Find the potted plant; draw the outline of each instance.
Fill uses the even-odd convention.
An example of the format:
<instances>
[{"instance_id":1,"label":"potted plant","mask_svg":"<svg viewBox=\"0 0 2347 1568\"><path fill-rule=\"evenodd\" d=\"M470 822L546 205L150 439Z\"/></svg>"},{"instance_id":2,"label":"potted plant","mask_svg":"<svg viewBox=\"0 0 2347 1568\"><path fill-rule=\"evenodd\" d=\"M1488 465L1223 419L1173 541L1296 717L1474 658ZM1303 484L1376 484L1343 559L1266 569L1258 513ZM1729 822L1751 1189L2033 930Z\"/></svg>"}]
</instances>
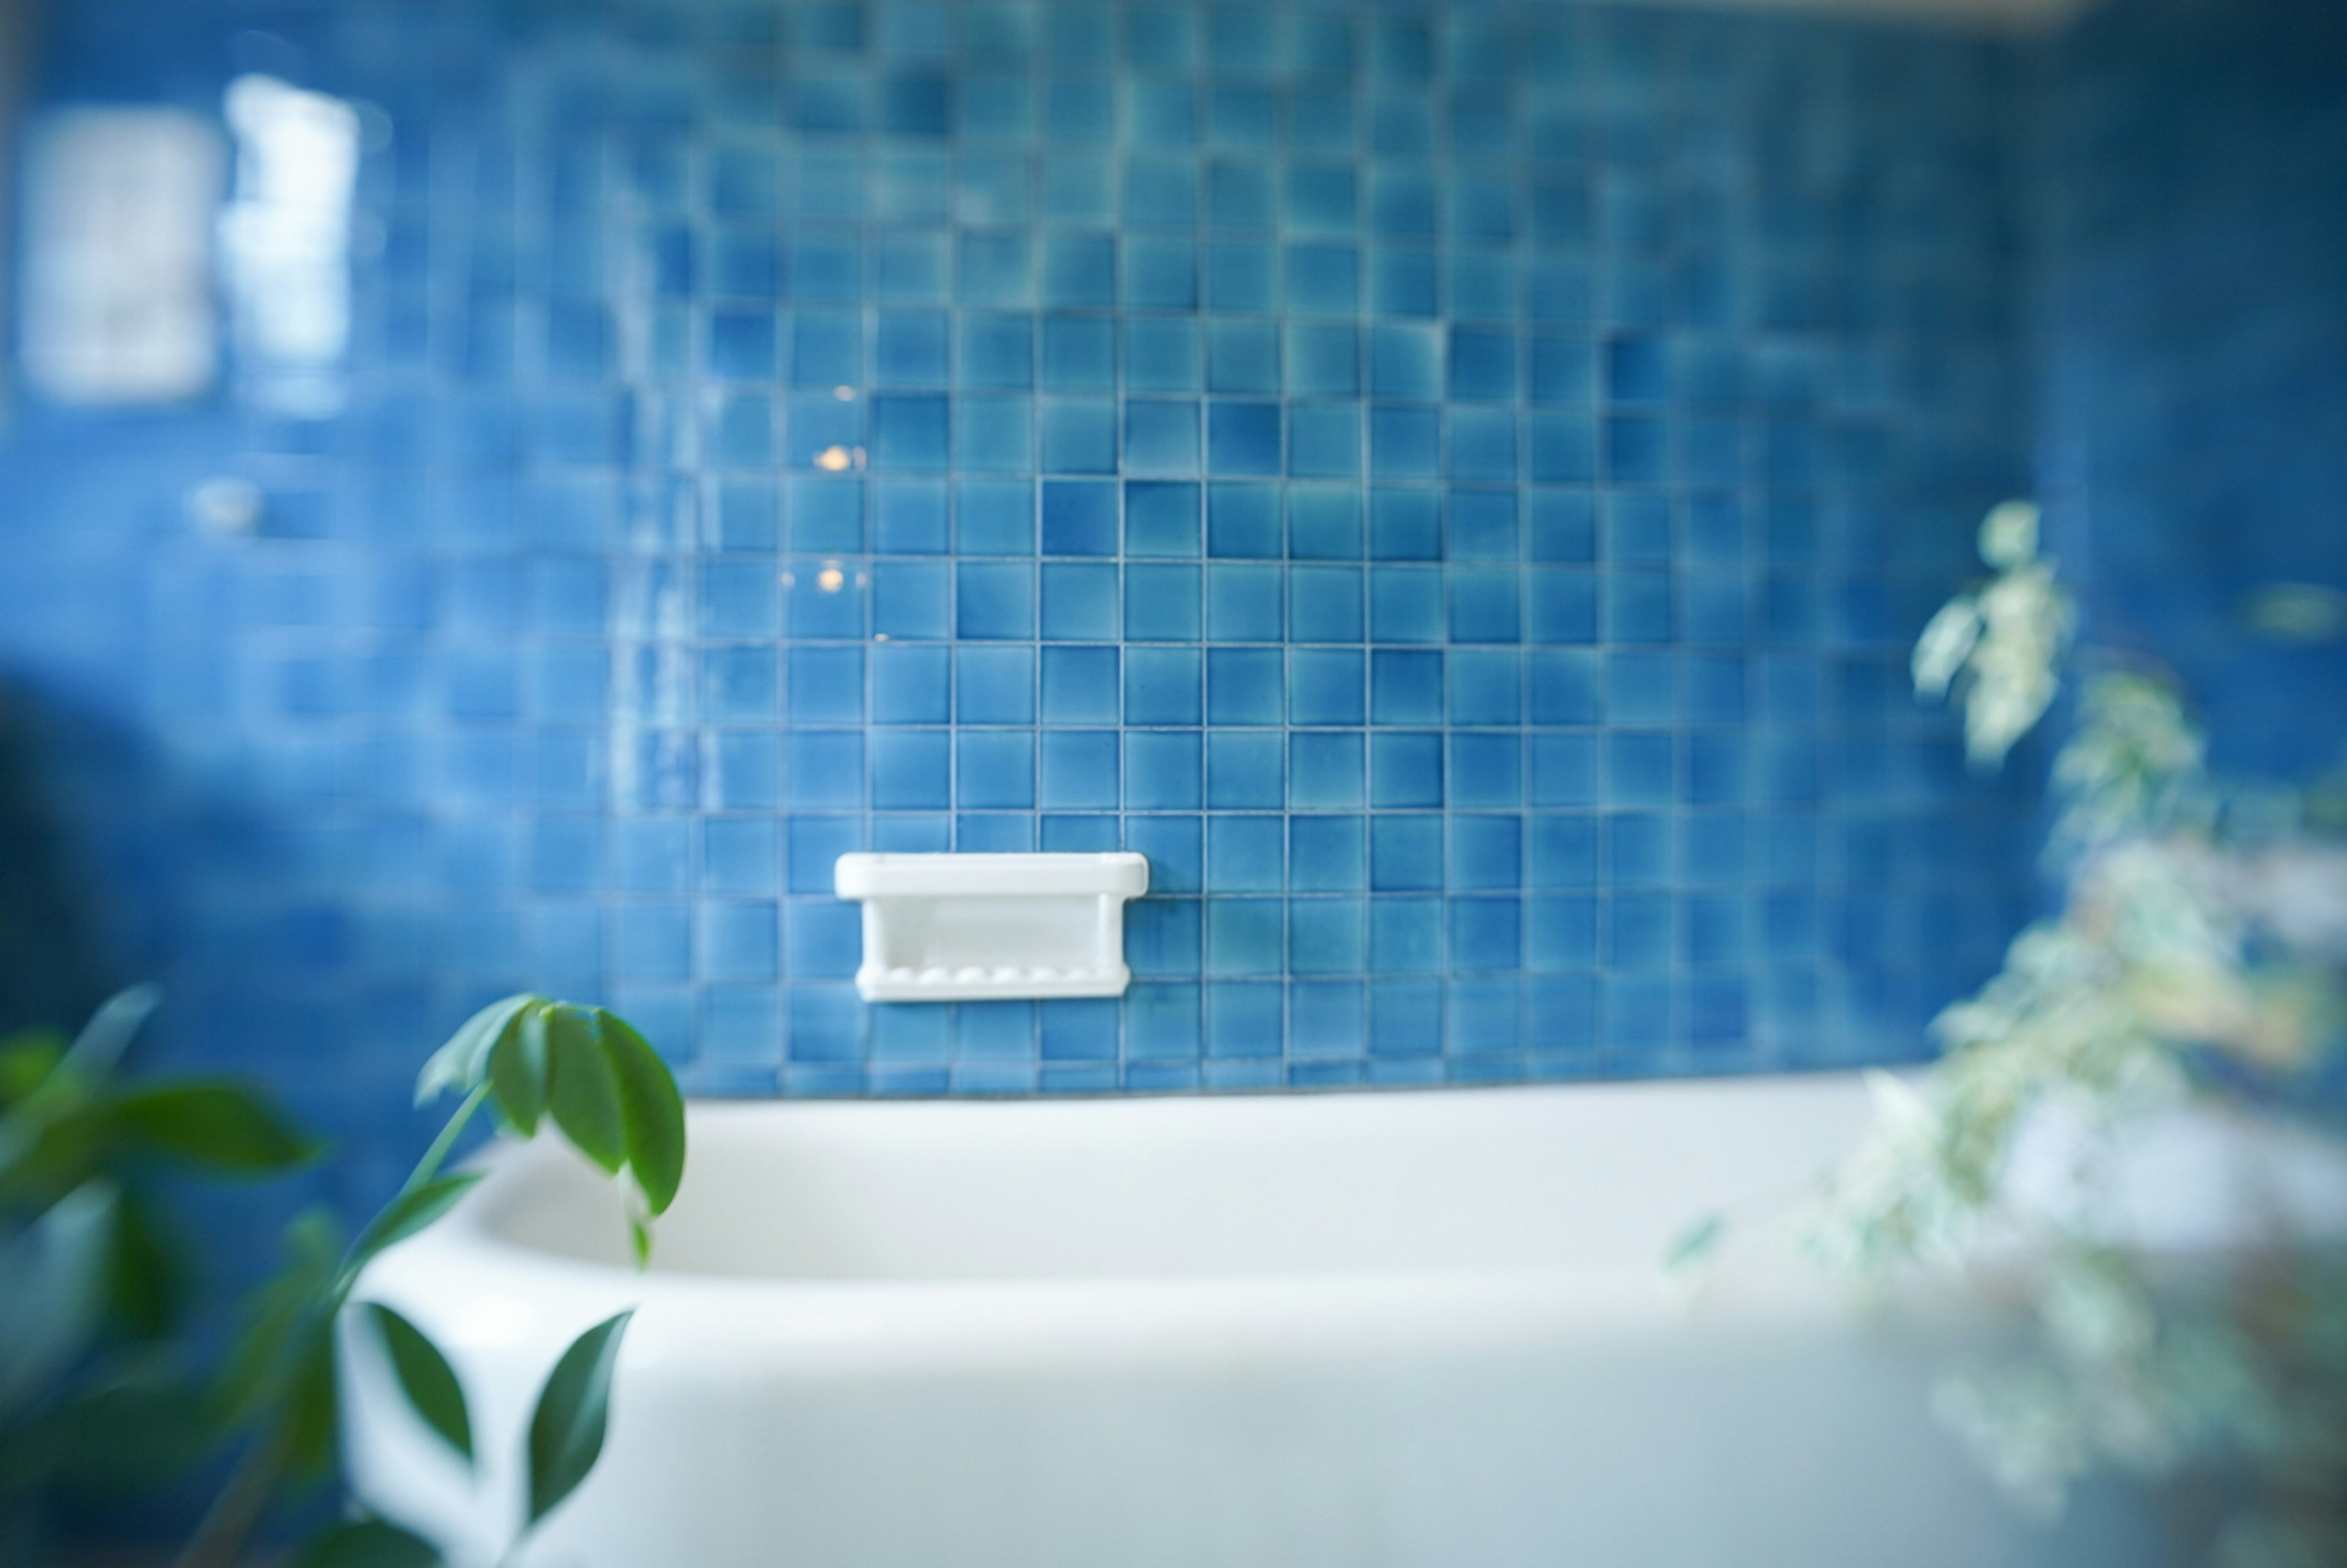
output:
<instances>
[{"instance_id":1,"label":"potted plant","mask_svg":"<svg viewBox=\"0 0 2347 1568\"><path fill-rule=\"evenodd\" d=\"M465 1132L487 1110L508 1135L528 1138L548 1126L626 1187L637 1260L649 1259L651 1222L674 1201L686 1158L682 1102L668 1067L636 1030L610 1012L527 994L507 998L478 1011L425 1064L418 1102L456 1095L456 1107L396 1194L347 1242L324 1211L307 1212L287 1227L284 1267L247 1299L240 1334L216 1366L192 1366L179 1345L173 1250L147 1192L159 1168L176 1164L228 1176L273 1175L315 1158L319 1150L255 1092L225 1079L125 1083L115 1069L157 999L143 988L110 1000L72 1043L32 1036L0 1045L0 1558L34 1563L44 1547L33 1503L54 1486L155 1486L211 1455L233 1454L223 1481L178 1561L180 1568L233 1568L273 1508L333 1476L342 1403L334 1325L354 1309L380 1341L398 1385L421 1419L469 1462L473 1438L464 1391L445 1357L422 1331L385 1305L354 1300L367 1262L447 1214L481 1176L448 1164ZM548 1372L528 1435L528 1508L514 1546L584 1481L601 1453L613 1368L630 1315L622 1312L580 1335ZM348 1505L296 1555L307 1568L425 1568L441 1561L436 1546L409 1529Z\"/></svg>"}]
</instances>

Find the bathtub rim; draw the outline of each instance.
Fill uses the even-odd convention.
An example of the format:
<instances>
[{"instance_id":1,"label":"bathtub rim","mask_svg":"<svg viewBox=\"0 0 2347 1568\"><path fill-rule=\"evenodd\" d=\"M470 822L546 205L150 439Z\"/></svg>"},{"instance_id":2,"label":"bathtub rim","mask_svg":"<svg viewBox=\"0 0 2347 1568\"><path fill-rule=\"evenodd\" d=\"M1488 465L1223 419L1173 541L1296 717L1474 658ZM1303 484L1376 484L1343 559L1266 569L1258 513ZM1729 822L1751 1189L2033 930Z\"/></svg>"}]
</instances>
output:
<instances>
[{"instance_id":1,"label":"bathtub rim","mask_svg":"<svg viewBox=\"0 0 2347 1568\"><path fill-rule=\"evenodd\" d=\"M466 1162L487 1177L437 1225L390 1249L368 1266L355 1298L383 1300L416 1318L454 1349L521 1348L633 1306L630 1357L719 1368L738 1363L747 1341L766 1357L812 1372L918 1365L1208 1359L1495 1350L1565 1335L1665 1332L1733 1325L1847 1328L1853 1309L1847 1286L1792 1258L1789 1245L1686 1276L1673 1275L1659 1245L1651 1267L1530 1266L1338 1270L1296 1275L1201 1272L1155 1276L1069 1275L845 1278L646 1273L513 1240L496 1223L507 1190L558 1163L592 1169L555 1138L498 1141ZM1366 1091L897 1099L692 1098L692 1113L733 1124L815 1117L830 1122L1119 1116L1146 1121L1237 1114L1250 1118L1532 1115L1563 1101L1598 1115L1609 1102L1658 1102L1685 1098L1862 1102L1861 1075L1845 1071L1495 1086L1412 1086ZM451 1301L448 1281L466 1281L465 1301Z\"/></svg>"}]
</instances>

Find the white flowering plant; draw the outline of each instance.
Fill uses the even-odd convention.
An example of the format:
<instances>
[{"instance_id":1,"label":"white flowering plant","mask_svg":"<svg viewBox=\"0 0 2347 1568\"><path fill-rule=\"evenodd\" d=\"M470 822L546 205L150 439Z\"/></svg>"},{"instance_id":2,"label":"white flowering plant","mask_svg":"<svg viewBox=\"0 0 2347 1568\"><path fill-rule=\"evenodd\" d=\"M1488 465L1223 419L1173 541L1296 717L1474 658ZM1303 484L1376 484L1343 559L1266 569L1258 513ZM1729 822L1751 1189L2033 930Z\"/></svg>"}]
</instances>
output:
<instances>
[{"instance_id":1,"label":"white flowering plant","mask_svg":"<svg viewBox=\"0 0 2347 1568\"><path fill-rule=\"evenodd\" d=\"M1928 623L1912 651L1911 672L1918 693L1938 699L1961 682L1963 688L1967 754L1974 768L1985 771L2000 766L2012 748L2047 712L2059 691L2059 666L2074 634L2075 617L2071 599L2058 583L2055 563L2039 554L2040 512L2033 503L2014 500L1992 510L1980 529L1979 553L1999 574L1983 588L1952 599Z\"/></svg>"},{"instance_id":2,"label":"white flowering plant","mask_svg":"<svg viewBox=\"0 0 2347 1568\"><path fill-rule=\"evenodd\" d=\"M2087 681L2052 775L2060 807L2049 855L2065 886L2059 908L2019 935L1997 977L1935 1020L1944 1054L1918 1080L1876 1075L1876 1125L1831 1180L1807 1228L1817 1255L1868 1282L1973 1266L2016 1242L2028 1264L2001 1276L2035 1324L2028 1352L1990 1374L1947 1378L1935 1395L1938 1412L2014 1497L2041 1512L2059 1510L2074 1482L2100 1471L2132 1472L2192 1501L2210 1568L2333 1568L2347 1561L2347 1249L2300 1218L2275 1218L2194 1262L2127 1237L2127 1150L2145 1127L2213 1105L2301 1123L2294 1136L2335 1140L2338 1096L2317 1086L2347 1014L2347 861L2337 795L2220 781L2172 682L2155 673L2114 669ZM1970 761L1992 769L2053 708L2076 617L2038 546L2036 508L2013 502L1990 514L1980 544L1994 579L1942 610L1919 640L1912 668L1920 696L1962 700ZM2014 1178L2024 1141L2048 1121L2067 1126L2065 1205L2048 1206Z\"/></svg>"}]
</instances>

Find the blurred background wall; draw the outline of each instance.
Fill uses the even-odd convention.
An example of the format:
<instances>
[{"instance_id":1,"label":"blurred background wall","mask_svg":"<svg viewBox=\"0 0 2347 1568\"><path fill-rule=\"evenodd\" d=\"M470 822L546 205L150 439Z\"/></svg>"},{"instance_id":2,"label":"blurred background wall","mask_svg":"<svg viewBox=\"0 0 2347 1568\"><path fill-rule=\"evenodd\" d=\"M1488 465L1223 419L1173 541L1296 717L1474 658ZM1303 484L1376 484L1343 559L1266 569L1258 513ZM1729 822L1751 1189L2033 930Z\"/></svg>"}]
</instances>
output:
<instances>
[{"instance_id":1,"label":"blurred background wall","mask_svg":"<svg viewBox=\"0 0 2347 1568\"><path fill-rule=\"evenodd\" d=\"M704 1093L1009 1093L1512 1081L1800 1068L1918 1057L1932 1011L1983 978L2033 903L2031 765L1981 780L1904 688L1905 645L1933 604L1976 572L1970 531L1989 504L2038 488L2100 632L2176 658L2255 758L2310 768L2335 751L2336 648L2246 638L2270 579L2342 587L2339 21L2325 6L2116 0L2052 43L1808 17L1559 4L1333 8L948 5L47 3L27 58L35 136L75 105L179 108L218 136L239 228L216 375L169 406L89 410L26 389L0 436L0 673L25 764L0 807L53 865L7 914L71 956L18 961L62 1015L117 976L163 979L167 1055L262 1073L346 1146L333 1180L375 1192L412 1137L405 1091L423 1052L474 1005L523 987L607 1001L635 1019ZM840 850L1117 847L1151 856L1125 1001L867 1009L854 998L855 912L827 896ZM339 135L359 154L345 205L283 152ZM2303 593L2267 617L2310 627L2328 600Z\"/></svg>"},{"instance_id":2,"label":"blurred background wall","mask_svg":"<svg viewBox=\"0 0 2347 1568\"><path fill-rule=\"evenodd\" d=\"M2347 734L2347 663L2339 644L2347 578L2347 9L2291 0L2119 0L2089 14L2055 50L2045 184L2046 361L2039 445L2042 481L2089 594L2095 639L2159 658L2184 676L2206 712L2222 766L2299 776L2337 767Z\"/></svg>"},{"instance_id":3,"label":"blurred background wall","mask_svg":"<svg viewBox=\"0 0 2347 1568\"><path fill-rule=\"evenodd\" d=\"M41 102L171 104L215 120L231 83L261 76L361 106L347 350L290 375L263 342L282 293L231 294L228 360L216 390L174 409L97 415L26 404L0 457L11 563L1 641L14 681L99 741L57 747L55 802L108 895L119 963L168 980L178 1050L266 1072L366 1150L428 1043L479 1000L522 986L605 999L639 1020L702 1090L728 1093L1176 1089L1717 1071L1913 1057L1931 1010L1985 972L2023 905L2014 791L1962 774L1939 717L1912 711L1900 672L1911 628L1966 574L1972 521L2027 480L2018 179L2024 62L2016 49L1950 33L1628 8L1466 7L1443 12L938 5L143 6L84 0L50 7L34 75ZM855 912L827 897L839 850L1117 846L1151 855L1156 895L1132 914L1135 989L1124 1002L867 1009L854 999Z\"/></svg>"}]
</instances>

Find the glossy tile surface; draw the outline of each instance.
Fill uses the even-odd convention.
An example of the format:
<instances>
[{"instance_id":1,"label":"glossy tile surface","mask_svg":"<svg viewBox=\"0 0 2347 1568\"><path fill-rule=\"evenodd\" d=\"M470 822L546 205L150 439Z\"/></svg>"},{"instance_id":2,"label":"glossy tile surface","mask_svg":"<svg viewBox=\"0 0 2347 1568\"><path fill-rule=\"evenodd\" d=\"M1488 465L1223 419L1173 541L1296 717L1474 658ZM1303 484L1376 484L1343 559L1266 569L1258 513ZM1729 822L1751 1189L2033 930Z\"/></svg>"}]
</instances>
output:
<instances>
[{"instance_id":1,"label":"glossy tile surface","mask_svg":"<svg viewBox=\"0 0 2347 1568\"><path fill-rule=\"evenodd\" d=\"M49 100L144 96L212 112L232 73L263 69L370 105L341 412L272 416L233 388L193 409L102 417L25 406L0 451L7 547L0 657L54 721L66 812L103 882L124 965L171 983L175 1052L267 1069L364 1153L406 1136L402 1087L428 1044L480 999L527 986L623 1008L708 1093L1001 1093L1642 1076L1913 1058L1930 1012L1986 972L2029 897L2022 786L1965 776L1942 716L1910 705L1901 671L1911 630L1968 574L1967 535L1985 506L2026 486L2014 46L1941 32L1636 7L360 3L291 13L90 2L67 8L42 85ZM1123 848L1151 856L1153 894L1132 907L1124 1001L869 1009L855 999L856 911L828 897L840 852ZM226 475L264 494L251 538L191 526L189 487Z\"/></svg>"}]
</instances>

